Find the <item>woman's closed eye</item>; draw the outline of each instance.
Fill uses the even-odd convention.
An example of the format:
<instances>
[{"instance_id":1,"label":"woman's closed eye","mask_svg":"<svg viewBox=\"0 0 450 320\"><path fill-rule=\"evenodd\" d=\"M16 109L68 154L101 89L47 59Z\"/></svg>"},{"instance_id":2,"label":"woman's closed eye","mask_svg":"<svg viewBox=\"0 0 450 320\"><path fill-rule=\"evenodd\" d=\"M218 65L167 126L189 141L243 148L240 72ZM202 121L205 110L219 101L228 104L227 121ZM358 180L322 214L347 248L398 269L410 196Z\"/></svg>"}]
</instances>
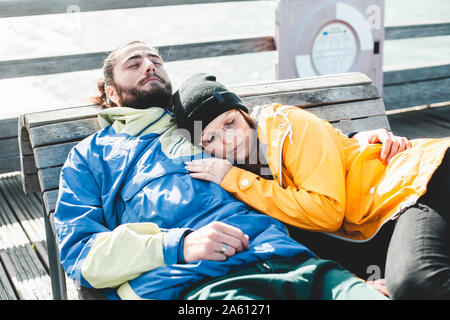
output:
<instances>
[{"instance_id":1,"label":"woman's closed eye","mask_svg":"<svg viewBox=\"0 0 450 320\"><path fill-rule=\"evenodd\" d=\"M235 123L235 119L232 119L228 121L225 123L225 128L227 128L232 127Z\"/></svg>"}]
</instances>

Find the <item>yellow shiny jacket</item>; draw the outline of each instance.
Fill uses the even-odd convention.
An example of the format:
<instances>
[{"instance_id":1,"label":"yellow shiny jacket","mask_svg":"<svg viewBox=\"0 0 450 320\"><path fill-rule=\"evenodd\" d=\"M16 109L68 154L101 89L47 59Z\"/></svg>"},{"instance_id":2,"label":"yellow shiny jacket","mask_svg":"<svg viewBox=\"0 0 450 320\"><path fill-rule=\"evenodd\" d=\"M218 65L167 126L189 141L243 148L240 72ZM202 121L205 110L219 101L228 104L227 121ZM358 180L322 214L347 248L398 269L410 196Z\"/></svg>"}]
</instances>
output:
<instances>
[{"instance_id":1,"label":"yellow shiny jacket","mask_svg":"<svg viewBox=\"0 0 450 320\"><path fill-rule=\"evenodd\" d=\"M450 139L418 139L409 141L412 147L395 156L387 165L379 159L382 145L374 144L362 149L355 139L349 138L326 121L303 109L296 107L274 104L261 108L257 120L257 134L260 141L266 148L266 156L274 180L265 179L251 172L235 167L228 172L221 184L222 187L247 204L281 221L307 230L324 232L353 241L366 241L371 239L386 221L396 218L406 208L414 204L426 191L427 184L433 173L441 163L445 153L450 145Z\"/></svg>"}]
</instances>

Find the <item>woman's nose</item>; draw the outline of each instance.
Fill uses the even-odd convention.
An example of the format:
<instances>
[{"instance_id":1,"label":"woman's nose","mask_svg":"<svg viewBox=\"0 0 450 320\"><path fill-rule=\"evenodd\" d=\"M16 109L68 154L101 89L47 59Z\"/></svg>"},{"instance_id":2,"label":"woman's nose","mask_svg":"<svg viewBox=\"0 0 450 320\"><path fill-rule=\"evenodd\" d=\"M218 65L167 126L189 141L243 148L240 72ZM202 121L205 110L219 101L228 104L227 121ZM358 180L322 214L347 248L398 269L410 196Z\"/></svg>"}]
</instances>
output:
<instances>
[{"instance_id":1,"label":"woman's nose","mask_svg":"<svg viewBox=\"0 0 450 320\"><path fill-rule=\"evenodd\" d=\"M228 145L229 144L234 144L236 143L237 139L236 135L235 135L233 130L226 130L223 135L224 143Z\"/></svg>"}]
</instances>

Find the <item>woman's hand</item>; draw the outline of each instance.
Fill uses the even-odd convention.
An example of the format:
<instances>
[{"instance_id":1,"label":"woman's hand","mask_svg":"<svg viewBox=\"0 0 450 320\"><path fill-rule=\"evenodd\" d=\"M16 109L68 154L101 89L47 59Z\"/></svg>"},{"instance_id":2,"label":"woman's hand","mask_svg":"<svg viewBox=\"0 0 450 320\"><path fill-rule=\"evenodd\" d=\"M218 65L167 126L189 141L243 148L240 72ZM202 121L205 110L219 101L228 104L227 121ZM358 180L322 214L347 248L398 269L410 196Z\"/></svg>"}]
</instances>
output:
<instances>
[{"instance_id":1,"label":"woman's hand","mask_svg":"<svg viewBox=\"0 0 450 320\"><path fill-rule=\"evenodd\" d=\"M223 261L239 252L249 249L249 237L240 229L222 222L215 221L189 234L184 238L183 247L184 261L188 263L199 260L206 260Z\"/></svg>"},{"instance_id":2,"label":"woman's hand","mask_svg":"<svg viewBox=\"0 0 450 320\"><path fill-rule=\"evenodd\" d=\"M369 144L382 143L381 159L387 163L397 154L409 148L410 144L406 137L400 137L396 136L384 129L375 129L377 130L365 131L360 132L353 136L363 148Z\"/></svg>"},{"instance_id":3,"label":"woman's hand","mask_svg":"<svg viewBox=\"0 0 450 320\"><path fill-rule=\"evenodd\" d=\"M204 159L195 160L191 162L187 162L185 168L189 171L191 176L195 178L210 181L216 183L220 185L223 180L225 176L232 167L233 166L228 160L215 158L210 158Z\"/></svg>"}]
</instances>

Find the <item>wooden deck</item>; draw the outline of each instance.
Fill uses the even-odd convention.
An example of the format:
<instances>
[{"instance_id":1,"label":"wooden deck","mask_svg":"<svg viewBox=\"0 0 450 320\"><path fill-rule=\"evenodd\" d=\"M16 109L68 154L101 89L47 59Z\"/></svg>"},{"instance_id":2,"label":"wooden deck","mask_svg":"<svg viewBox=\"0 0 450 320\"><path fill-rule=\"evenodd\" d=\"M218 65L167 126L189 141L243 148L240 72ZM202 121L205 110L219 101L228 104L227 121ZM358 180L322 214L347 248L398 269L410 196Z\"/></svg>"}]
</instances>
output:
<instances>
[{"instance_id":1,"label":"wooden deck","mask_svg":"<svg viewBox=\"0 0 450 320\"><path fill-rule=\"evenodd\" d=\"M45 235L44 220L42 214L41 200L39 194L25 195L22 190L20 174L15 173L0 175L0 300L48 300L52 299L51 283L49 273ZM78 299L75 289L69 281L68 299Z\"/></svg>"}]
</instances>

